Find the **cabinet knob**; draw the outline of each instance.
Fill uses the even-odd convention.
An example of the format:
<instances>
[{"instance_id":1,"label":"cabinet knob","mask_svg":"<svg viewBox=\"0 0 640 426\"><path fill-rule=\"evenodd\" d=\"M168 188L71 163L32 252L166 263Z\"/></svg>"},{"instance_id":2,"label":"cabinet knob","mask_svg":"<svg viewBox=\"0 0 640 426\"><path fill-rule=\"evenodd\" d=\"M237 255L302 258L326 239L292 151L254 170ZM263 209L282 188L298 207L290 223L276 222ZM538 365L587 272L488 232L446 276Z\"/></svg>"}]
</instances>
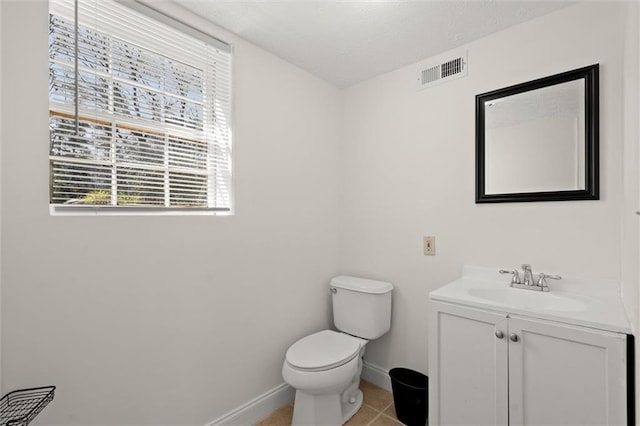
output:
<instances>
[{"instance_id":1,"label":"cabinet knob","mask_svg":"<svg viewBox=\"0 0 640 426\"><path fill-rule=\"evenodd\" d=\"M518 335L514 333L513 332L510 336L510 340L513 342L517 342L519 339Z\"/></svg>"},{"instance_id":2,"label":"cabinet knob","mask_svg":"<svg viewBox=\"0 0 640 426\"><path fill-rule=\"evenodd\" d=\"M496 330L495 332L495 336L499 339L502 339L504 337L504 333L500 330Z\"/></svg>"}]
</instances>

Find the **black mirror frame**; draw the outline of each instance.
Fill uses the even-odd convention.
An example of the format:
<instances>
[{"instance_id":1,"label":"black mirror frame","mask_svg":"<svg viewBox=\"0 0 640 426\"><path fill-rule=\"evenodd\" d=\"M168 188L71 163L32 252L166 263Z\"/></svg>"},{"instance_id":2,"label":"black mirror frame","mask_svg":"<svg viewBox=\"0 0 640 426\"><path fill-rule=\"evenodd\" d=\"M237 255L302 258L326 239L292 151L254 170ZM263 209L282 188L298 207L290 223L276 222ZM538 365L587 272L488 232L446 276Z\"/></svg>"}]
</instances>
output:
<instances>
[{"instance_id":1,"label":"black mirror frame","mask_svg":"<svg viewBox=\"0 0 640 426\"><path fill-rule=\"evenodd\" d=\"M589 66L485 93L476 96L476 203L526 202L545 201L594 200L599 200L599 63ZM493 194L485 194L485 102L499 98L584 78L585 85L585 189L541 192Z\"/></svg>"}]
</instances>

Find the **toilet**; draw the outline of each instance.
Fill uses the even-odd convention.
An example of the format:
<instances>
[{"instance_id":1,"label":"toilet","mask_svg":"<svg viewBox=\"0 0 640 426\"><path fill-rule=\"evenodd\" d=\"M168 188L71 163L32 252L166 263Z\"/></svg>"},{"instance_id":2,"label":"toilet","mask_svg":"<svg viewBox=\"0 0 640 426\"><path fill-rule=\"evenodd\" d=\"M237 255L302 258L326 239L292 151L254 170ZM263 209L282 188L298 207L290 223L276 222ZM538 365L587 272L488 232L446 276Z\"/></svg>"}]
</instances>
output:
<instances>
[{"instance_id":1,"label":"toilet","mask_svg":"<svg viewBox=\"0 0 640 426\"><path fill-rule=\"evenodd\" d=\"M349 276L337 276L330 281L330 288L332 299L334 324L338 331L323 330L304 337L291 345L287 352L282 371L284 380L296 390L292 425L328 425L335 426L344 424L361 408L363 397L359 385L362 368L362 360L367 342L382 336L390 329L391 315L391 293L394 287L391 283Z\"/></svg>"}]
</instances>

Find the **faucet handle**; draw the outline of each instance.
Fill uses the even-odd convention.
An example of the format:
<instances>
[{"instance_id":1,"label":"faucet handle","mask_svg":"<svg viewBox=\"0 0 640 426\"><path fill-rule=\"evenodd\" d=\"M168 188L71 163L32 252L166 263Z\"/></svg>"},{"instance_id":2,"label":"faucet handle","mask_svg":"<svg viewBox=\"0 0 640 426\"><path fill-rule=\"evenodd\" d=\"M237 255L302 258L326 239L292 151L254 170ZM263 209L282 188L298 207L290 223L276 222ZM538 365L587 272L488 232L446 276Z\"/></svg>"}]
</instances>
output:
<instances>
[{"instance_id":1,"label":"faucet handle","mask_svg":"<svg viewBox=\"0 0 640 426\"><path fill-rule=\"evenodd\" d=\"M500 275L501 274L513 274L513 276L511 282L513 284L521 284L521 283L518 270L506 270L503 269L499 270Z\"/></svg>"},{"instance_id":2,"label":"faucet handle","mask_svg":"<svg viewBox=\"0 0 640 426\"><path fill-rule=\"evenodd\" d=\"M559 280L563 278L559 275L554 275L542 273L540 273L539 276L538 280L537 285L541 287L548 287L546 280L547 278L550 279Z\"/></svg>"},{"instance_id":3,"label":"faucet handle","mask_svg":"<svg viewBox=\"0 0 640 426\"><path fill-rule=\"evenodd\" d=\"M531 265L529 264L522 264L521 267L523 271L531 271Z\"/></svg>"}]
</instances>

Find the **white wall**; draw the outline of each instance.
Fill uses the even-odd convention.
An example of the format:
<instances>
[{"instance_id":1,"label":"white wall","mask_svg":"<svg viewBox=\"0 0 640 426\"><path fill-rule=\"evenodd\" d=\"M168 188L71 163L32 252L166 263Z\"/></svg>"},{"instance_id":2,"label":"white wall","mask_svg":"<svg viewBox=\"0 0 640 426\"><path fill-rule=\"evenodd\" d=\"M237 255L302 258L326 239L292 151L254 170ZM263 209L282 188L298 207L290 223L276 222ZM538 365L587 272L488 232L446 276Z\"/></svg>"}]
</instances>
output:
<instances>
[{"instance_id":1,"label":"white wall","mask_svg":"<svg viewBox=\"0 0 640 426\"><path fill-rule=\"evenodd\" d=\"M1 384L2 382L2 327L1 302L2 298L1 271L0 274L0 391L2 388ZM1 165L2 139L2 102L0 101L0 163ZM2 55L0 52L0 100L2 99ZM2 178L0 172L0 223L1 225L2 211ZM0 272L2 269L1 243L2 239L2 228L0 225ZM0 0L0 22L2 22L2 10L3 8L2 3ZM2 30L0 27L0 51L1 53L2 39Z\"/></svg>"},{"instance_id":2,"label":"white wall","mask_svg":"<svg viewBox=\"0 0 640 426\"><path fill-rule=\"evenodd\" d=\"M639 260L638 217L635 212L640 210L639 199L640 183L638 169L640 162L639 144L640 134L640 39L640 6L636 3L627 3L625 14L624 73L624 112L623 116L624 152L624 193L623 226L622 289L628 311L635 331L639 330L638 325L638 300Z\"/></svg>"},{"instance_id":3,"label":"white wall","mask_svg":"<svg viewBox=\"0 0 640 426\"><path fill-rule=\"evenodd\" d=\"M580 3L533 21L508 29L462 47L468 50L469 73L467 77L421 91L415 90L418 65L409 66L346 89L344 99L342 162L341 271L386 280L395 284L392 329L388 335L370 344L365 358L371 363L387 368L403 366L427 372L427 293L460 276L464 264L504 268L517 268L523 263L532 263L533 271L621 279L621 210L623 201L622 86L622 3ZM600 131L601 201L474 204L475 95L519 83L588 65L600 62ZM436 235L436 257L422 255L422 237L426 235Z\"/></svg>"},{"instance_id":4,"label":"white wall","mask_svg":"<svg viewBox=\"0 0 640 426\"><path fill-rule=\"evenodd\" d=\"M624 105L623 125L624 139L624 205L622 216L622 291L627 311L631 320L631 324L635 334L640 330L639 315L640 255L639 246L640 242L638 222L640 218L634 213L640 209L639 201L640 177L638 168L640 164L639 148L640 139L640 5L635 2L629 2L624 13L626 17L625 28L624 59L624 95L623 99ZM636 384L640 383L640 352L636 347ZM636 391L636 406L640 407L640 393Z\"/></svg>"},{"instance_id":5,"label":"white wall","mask_svg":"<svg viewBox=\"0 0 640 426\"><path fill-rule=\"evenodd\" d=\"M47 41L47 2L2 1L2 32L2 227L2 393L21 387L51 384L59 386L54 402L39 417L40 424L77 425L202 425L282 383L281 368L286 348L299 337L329 325L328 279L337 273L338 232L336 163L339 140L340 93L338 89L233 36L212 27L213 34L235 44L235 129L236 215L232 217L50 217L48 212Z\"/></svg>"}]
</instances>

